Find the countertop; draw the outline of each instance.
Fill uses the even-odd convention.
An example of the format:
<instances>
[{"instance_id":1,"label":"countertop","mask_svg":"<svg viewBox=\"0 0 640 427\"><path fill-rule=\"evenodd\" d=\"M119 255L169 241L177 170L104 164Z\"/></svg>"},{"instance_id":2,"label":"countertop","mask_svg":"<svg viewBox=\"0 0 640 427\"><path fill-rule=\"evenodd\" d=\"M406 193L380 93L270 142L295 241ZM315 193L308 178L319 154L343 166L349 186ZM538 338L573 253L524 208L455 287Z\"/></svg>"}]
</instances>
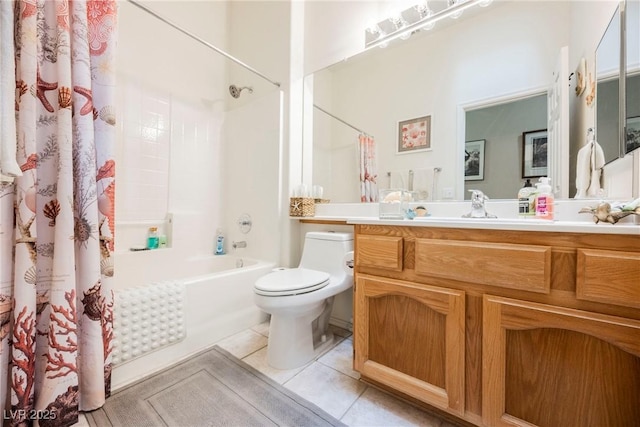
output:
<instances>
[{"instance_id":1,"label":"countertop","mask_svg":"<svg viewBox=\"0 0 640 427\"><path fill-rule=\"evenodd\" d=\"M596 201L590 200L566 200L556 203L556 220L528 219L518 219L514 213L517 209L517 201L513 200L487 201L487 212L497 215L499 218L461 218L462 214L469 212L470 202L438 202L425 204L430 216L400 220L378 219L378 203L344 204L324 204L316 205L315 217L296 217L301 220L336 222L342 222L353 225L358 224L424 227L509 230L531 232L557 232L632 235L640 235L640 216L631 215L614 224L600 222L596 225L590 214L578 213L581 207L592 205Z\"/></svg>"},{"instance_id":2,"label":"countertop","mask_svg":"<svg viewBox=\"0 0 640 427\"><path fill-rule=\"evenodd\" d=\"M580 221L559 221L515 219L465 218L426 217L409 220L384 220L367 217L344 218L347 224L387 225L396 226L427 227L449 228L484 229L522 231L588 233L601 234L640 235L640 226L635 224L616 224L602 223L596 224L592 222Z\"/></svg>"}]
</instances>

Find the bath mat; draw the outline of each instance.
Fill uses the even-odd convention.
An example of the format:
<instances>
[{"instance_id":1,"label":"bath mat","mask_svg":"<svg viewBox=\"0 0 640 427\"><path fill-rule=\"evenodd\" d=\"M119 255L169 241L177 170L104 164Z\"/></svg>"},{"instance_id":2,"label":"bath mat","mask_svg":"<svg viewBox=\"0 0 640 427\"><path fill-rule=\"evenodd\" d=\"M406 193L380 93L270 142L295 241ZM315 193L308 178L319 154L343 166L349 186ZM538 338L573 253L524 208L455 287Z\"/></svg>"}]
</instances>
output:
<instances>
[{"instance_id":1,"label":"bath mat","mask_svg":"<svg viewBox=\"0 0 640 427\"><path fill-rule=\"evenodd\" d=\"M214 347L172 367L112 394L102 408L85 414L90 427L124 426L128 427L159 426L179 427L196 426L345 426L341 422L313 404L305 400L218 346Z\"/></svg>"}]
</instances>

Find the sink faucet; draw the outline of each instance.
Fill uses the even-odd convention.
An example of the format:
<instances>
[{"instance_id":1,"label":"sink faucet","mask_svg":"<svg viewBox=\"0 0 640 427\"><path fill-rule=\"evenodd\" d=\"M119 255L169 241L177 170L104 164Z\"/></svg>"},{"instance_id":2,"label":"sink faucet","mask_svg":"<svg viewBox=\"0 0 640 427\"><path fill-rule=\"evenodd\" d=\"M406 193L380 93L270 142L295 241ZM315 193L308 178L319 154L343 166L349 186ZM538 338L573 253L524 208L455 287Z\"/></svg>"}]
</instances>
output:
<instances>
[{"instance_id":1,"label":"sink faucet","mask_svg":"<svg viewBox=\"0 0 640 427\"><path fill-rule=\"evenodd\" d=\"M489 214L487 212L484 205L485 201L489 199L482 191L478 190L469 190L472 194L471 198L472 210L468 213L461 216L467 218L497 218L495 215Z\"/></svg>"}]
</instances>

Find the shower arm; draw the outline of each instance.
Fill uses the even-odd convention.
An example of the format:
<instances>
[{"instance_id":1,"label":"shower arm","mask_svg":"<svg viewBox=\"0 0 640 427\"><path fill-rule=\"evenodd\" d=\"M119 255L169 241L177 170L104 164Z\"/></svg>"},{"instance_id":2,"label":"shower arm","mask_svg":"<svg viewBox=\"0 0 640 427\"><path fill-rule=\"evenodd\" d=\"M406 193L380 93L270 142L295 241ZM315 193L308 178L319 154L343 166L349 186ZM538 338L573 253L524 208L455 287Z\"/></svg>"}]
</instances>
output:
<instances>
[{"instance_id":1,"label":"shower arm","mask_svg":"<svg viewBox=\"0 0 640 427\"><path fill-rule=\"evenodd\" d=\"M128 0L128 2L139 8L163 22L191 38L215 51L239 65L254 73L278 87L282 85L278 82L272 80L260 72L210 43L188 31L143 5L136 0Z\"/></svg>"}]
</instances>

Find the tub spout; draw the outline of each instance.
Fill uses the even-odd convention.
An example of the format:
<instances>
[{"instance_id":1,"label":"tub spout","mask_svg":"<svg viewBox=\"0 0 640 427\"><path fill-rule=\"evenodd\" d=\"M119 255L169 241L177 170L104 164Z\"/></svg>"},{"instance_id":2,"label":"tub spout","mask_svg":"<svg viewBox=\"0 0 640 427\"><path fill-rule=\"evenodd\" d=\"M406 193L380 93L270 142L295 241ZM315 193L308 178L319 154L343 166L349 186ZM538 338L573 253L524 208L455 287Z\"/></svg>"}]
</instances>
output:
<instances>
[{"instance_id":1,"label":"tub spout","mask_svg":"<svg viewBox=\"0 0 640 427\"><path fill-rule=\"evenodd\" d=\"M237 241L239 242L234 241L232 244L233 249L244 248L248 247L246 241Z\"/></svg>"}]
</instances>

